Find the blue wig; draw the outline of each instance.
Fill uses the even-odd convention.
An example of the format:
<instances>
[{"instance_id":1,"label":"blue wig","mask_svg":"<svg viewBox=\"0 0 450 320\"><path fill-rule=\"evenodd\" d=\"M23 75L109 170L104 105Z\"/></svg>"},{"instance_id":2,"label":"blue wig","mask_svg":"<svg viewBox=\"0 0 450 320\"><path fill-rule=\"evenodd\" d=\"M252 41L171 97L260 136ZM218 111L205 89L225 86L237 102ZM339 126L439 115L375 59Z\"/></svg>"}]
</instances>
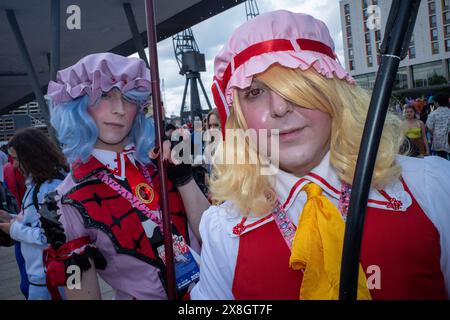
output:
<instances>
[{"instance_id":1,"label":"blue wig","mask_svg":"<svg viewBox=\"0 0 450 320\"><path fill-rule=\"evenodd\" d=\"M98 137L98 130L94 121L88 112L88 96L84 95L69 102L54 107L51 116L51 124L55 128L59 141L63 147L63 151L67 159L70 164L78 160L86 162L93 150ZM150 162L148 155L149 150L154 146L154 137L155 137L153 120L146 118L142 112L138 112L133 123L128 139L128 143L134 143L136 150L134 156L140 163L147 164ZM134 90L130 90L123 94L124 99L133 102L137 108L146 103L150 93Z\"/></svg>"}]
</instances>

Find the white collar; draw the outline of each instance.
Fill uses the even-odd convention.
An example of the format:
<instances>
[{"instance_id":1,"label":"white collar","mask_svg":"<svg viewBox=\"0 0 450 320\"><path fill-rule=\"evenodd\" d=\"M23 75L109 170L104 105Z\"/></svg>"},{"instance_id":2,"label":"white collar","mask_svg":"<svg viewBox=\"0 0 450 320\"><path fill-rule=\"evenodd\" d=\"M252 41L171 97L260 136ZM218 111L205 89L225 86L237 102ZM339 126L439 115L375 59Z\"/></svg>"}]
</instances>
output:
<instances>
[{"instance_id":1,"label":"white collar","mask_svg":"<svg viewBox=\"0 0 450 320\"><path fill-rule=\"evenodd\" d=\"M290 209L304 186L309 183L312 182L320 186L327 195L338 200L340 199L342 184L335 170L330 164L330 154L328 152L317 166L309 173L301 178L285 171L279 170L276 175L275 183L271 183L273 187L277 192L278 198L286 213ZM401 201L402 203L401 207L397 209L389 206L389 202L376 188L371 188L367 206L390 211L397 211L404 212L412 203L412 199L409 193L405 189L399 178L395 180L383 190L388 196ZM261 226L273 220L273 218L267 219L270 213L258 218L250 217L242 224L247 227L243 234ZM232 234L232 230L230 227L230 234Z\"/></svg>"},{"instance_id":2,"label":"white collar","mask_svg":"<svg viewBox=\"0 0 450 320\"><path fill-rule=\"evenodd\" d=\"M94 148L92 152L92 155L110 170L111 170L116 178L123 180L125 179L125 156L127 156L133 165L137 165L136 164L134 156L135 149L134 144L128 144L123 151L119 153L112 151L102 149Z\"/></svg>"},{"instance_id":3,"label":"white collar","mask_svg":"<svg viewBox=\"0 0 450 320\"><path fill-rule=\"evenodd\" d=\"M340 199L341 183L333 167L330 166L330 156L328 151L327 153L322 159L318 166L317 166L306 175L302 177L298 177L282 170L279 170L276 177L276 185L274 186L277 191L280 202L285 210L289 209L303 187L310 182L318 184L322 189L325 192L330 196L336 199Z\"/></svg>"},{"instance_id":4,"label":"white collar","mask_svg":"<svg viewBox=\"0 0 450 320\"><path fill-rule=\"evenodd\" d=\"M307 183L312 182L318 185L330 196L338 200L340 199L342 184L335 170L330 163L330 153L328 152L317 166L308 174L300 178L281 170L278 171L275 188L278 193L279 199L285 210L289 210L301 190ZM387 195L401 201L403 205L397 211L405 211L412 204L412 200L409 194L405 189L400 179L396 180L383 189ZM371 188L368 201L368 206L388 210L396 210L388 205L388 200L376 188Z\"/></svg>"}]
</instances>

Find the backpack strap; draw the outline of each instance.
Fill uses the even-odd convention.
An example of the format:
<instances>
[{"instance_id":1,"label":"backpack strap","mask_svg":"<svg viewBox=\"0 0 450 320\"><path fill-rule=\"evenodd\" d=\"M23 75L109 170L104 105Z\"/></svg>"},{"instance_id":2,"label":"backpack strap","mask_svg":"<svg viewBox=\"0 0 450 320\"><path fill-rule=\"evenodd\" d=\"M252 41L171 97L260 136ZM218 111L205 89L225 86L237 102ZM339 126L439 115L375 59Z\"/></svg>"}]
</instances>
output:
<instances>
[{"instance_id":1,"label":"backpack strap","mask_svg":"<svg viewBox=\"0 0 450 320\"><path fill-rule=\"evenodd\" d=\"M39 212L39 208L38 195L40 188L42 184L42 182L37 184L36 184L34 188L32 198L34 207L37 209L35 210Z\"/></svg>"}]
</instances>

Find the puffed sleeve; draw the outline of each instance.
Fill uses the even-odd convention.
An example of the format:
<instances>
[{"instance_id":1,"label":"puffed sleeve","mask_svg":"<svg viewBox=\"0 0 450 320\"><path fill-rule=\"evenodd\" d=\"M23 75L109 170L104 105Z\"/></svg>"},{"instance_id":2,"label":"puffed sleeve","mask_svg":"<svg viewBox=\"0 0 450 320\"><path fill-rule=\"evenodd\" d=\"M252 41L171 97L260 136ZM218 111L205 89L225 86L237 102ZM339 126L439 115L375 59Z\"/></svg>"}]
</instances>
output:
<instances>
[{"instance_id":1,"label":"puffed sleeve","mask_svg":"<svg viewBox=\"0 0 450 320\"><path fill-rule=\"evenodd\" d=\"M432 156L422 159L405 157L401 157L400 162L402 166L403 170L402 174L408 186L421 207L439 232L441 253L440 263L446 286L448 296L450 299L450 161L444 159L439 157Z\"/></svg>"},{"instance_id":2,"label":"puffed sleeve","mask_svg":"<svg viewBox=\"0 0 450 320\"><path fill-rule=\"evenodd\" d=\"M64 181L57 189L57 197L56 197L58 208L58 213L60 216L60 221L64 229L65 234L67 242L72 240L84 237L89 237L93 243L96 239L91 239L96 235L87 230L84 225L82 217L79 211L74 207L68 204L65 204L63 200L63 195L67 193L71 189L75 186L75 184L69 175Z\"/></svg>"},{"instance_id":3,"label":"puffed sleeve","mask_svg":"<svg viewBox=\"0 0 450 320\"><path fill-rule=\"evenodd\" d=\"M193 289L190 294L193 300L229 300L234 299L232 292L232 286L237 256L239 241L239 237L231 237L228 230L231 230L231 225L236 224L237 219L230 216L230 209L233 210L227 202L219 206L211 206L208 210L203 213L200 225L200 232L202 240L200 271L200 279Z\"/></svg>"}]
</instances>

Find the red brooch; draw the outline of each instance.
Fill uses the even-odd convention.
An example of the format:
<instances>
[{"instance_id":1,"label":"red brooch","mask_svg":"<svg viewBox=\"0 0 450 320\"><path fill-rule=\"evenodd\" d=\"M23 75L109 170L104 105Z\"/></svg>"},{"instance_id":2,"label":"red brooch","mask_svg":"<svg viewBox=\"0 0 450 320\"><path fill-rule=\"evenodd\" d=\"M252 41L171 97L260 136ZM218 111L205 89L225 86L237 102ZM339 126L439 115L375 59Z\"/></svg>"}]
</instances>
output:
<instances>
[{"instance_id":1,"label":"red brooch","mask_svg":"<svg viewBox=\"0 0 450 320\"><path fill-rule=\"evenodd\" d=\"M241 235L243 231L247 228L244 224L247 219L244 217L241 221L241 222L237 224L237 225L233 227L233 234L238 235L238 236Z\"/></svg>"},{"instance_id":2,"label":"red brooch","mask_svg":"<svg viewBox=\"0 0 450 320\"><path fill-rule=\"evenodd\" d=\"M244 227L241 223L233 227L233 234L237 235L241 235L242 232L246 229L245 226Z\"/></svg>"},{"instance_id":3,"label":"red brooch","mask_svg":"<svg viewBox=\"0 0 450 320\"><path fill-rule=\"evenodd\" d=\"M395 210L399 210L403 204L402 201L398 200L394 198L390 198L389 201L389 203L387 205L388 208L391 208Z\"/></svg>"}]
</instances>

